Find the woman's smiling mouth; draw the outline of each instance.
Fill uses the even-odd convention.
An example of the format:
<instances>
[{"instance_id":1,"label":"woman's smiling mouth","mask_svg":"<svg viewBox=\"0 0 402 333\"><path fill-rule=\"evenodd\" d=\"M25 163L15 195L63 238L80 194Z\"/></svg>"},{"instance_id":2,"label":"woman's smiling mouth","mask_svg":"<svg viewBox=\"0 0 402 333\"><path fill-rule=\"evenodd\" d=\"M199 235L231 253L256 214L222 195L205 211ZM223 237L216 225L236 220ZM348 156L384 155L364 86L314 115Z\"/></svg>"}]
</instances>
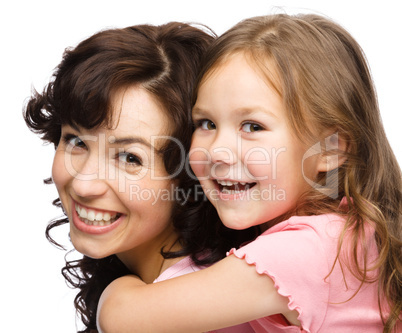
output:
<instances>
[{"instance_id":1,"label":"woman's smiling mouth","mask_svg":"<svg viewBox=\"0 0 402 333\"><path fill-rule=\"evenodd\" d=\"M73 216L72 220L75 227L82 232L89 234L99 235L107 233L117 227L126 215L113 211L100 210L86 207L83 206L74 201L73 202Z\"/></svg>"},{"instance_id":2,"label":"woman's smiling mouth","mask_svg":"<svg viewBox=\"0 0 402 333\"><path fill-rule=\"evenodd\" d=\"M114 212L98 211L99 210L89 209L81 206L77 203L75 203L75 209L78 215L79 219L83 222L88 225L101 226L106 226L111 224L117 220L122 214Z\"/></svg>"}]
</instances>

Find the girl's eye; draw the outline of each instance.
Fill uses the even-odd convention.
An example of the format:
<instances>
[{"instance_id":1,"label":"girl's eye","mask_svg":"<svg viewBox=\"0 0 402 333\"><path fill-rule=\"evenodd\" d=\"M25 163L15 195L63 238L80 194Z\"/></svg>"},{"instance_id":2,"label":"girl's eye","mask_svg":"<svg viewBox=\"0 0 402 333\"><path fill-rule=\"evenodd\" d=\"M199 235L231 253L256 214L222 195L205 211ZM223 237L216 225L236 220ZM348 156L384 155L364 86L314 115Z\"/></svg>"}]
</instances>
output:
<instances>
[{"instance_id":1,"label":"girl's eye","mask_svg":"<svg viewBox=\"0 0 402 333\"><path fill-rule=\"evenodd\" d=\"M120 153L118 156L119 161L122 163L132 165L141 165L142 163L141 159L135 155L130 153L124 152L126 153Z\"/></svg>"},{"instance_id":2,"label":"girl's eye","mask_svg":"<svg viewBox=\"0 0 402 333\"><path fill-rule=\"evenodd\" d=\"M242 125L242 130L245 132L255 132L263 130L263 129L260 125L253 123L246 123Z\"/></svg>"},{"instance_id":3,"label":"girl's eye","mask_svg":"<svg viewBox=\"0 0 402 333\"><path fill-rule=\"evenodd\" d=\"M212 121L208 120L202 120L201 119L199 127L200 126L203 130L215 130L216 128L216 126Z\"/></svg>"}]
</instances>

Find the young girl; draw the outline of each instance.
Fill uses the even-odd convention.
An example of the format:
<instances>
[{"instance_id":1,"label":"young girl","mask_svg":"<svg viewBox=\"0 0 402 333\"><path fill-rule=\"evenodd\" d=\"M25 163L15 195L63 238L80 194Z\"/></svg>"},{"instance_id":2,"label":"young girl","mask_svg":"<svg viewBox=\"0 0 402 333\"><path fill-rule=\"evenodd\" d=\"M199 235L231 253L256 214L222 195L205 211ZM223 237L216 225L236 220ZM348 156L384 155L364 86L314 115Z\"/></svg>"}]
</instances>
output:
<instances>
[{"instance_id":1,"label":"young girl","mask_svg":"<svg viewBox=\"0 0 402 333\"><path fill-rule=\"evenodd\" d=\"M102 31L81 42L77 47L67 50L48 87L40 94L36 93L28 102L25 112L25 120L32 130L41 134L43 139L54 144L56 148L51 181L55 182L59 195L56 205L62 206L66 216L52 222L47 229L47 237L56 244L50 235L51 229L67 222L70 228L69 236L76 250L84 255L82 259L67 261L62 274L72 286L79 289L74 305L85 326L81 332L92 332L96 330L96 315L99 298L105 287L116 278L128 274L137 274L147 284L201 269L197 265L212 263L222 258L234 243L241 244L245 239L219 224L216 214L206 200L196 200L197 183L184 166L185 158L189 150L192 130L191 117L191 99L193 87L199 68L201 56L214 38L212 34L187 24L173 22L160 26L142 25Z\"/></svg>"},{"instance_id":2,"label":"young girl","mask_svg":"<svg viewBox=\"0 0 402 333\"><path fill-rule=\"evenodd\" d=\"M131 275L117 280L107 287L100 300L98 323L101 332L201 332L249 321L255 332L400 332L402 300L401 233L401 172L383 131L374 88L363 53L354 39L341 27L328 19L314 15L273 15L248 19L238 24L219 38L209 50L199 81L193 113L195 128L190 156L193 170L224 224L229 228L242 229L258 225L265 231L255 240L237 250L232 249L226 258L205 270L152 285L146 285Z\"/></svg>"}]
</instances>

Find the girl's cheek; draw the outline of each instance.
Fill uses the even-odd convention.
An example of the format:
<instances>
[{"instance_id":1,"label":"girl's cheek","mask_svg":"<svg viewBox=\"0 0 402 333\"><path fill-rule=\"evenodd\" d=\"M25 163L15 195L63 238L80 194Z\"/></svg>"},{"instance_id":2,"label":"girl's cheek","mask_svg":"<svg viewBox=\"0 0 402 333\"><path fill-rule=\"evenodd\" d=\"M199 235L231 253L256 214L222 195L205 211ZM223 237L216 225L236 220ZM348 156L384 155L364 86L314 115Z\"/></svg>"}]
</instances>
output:
<instances>
[{"instance_id":1,"label":"girl's cheek","mask_svg":"<svg viewBox=\"0 0 402 333\"><path fill-rule=\"evenodd\" d=\"M272 168L272 161L271 157L267 151L263 148L259 148L257 149L253 149L244 154L242 159L246 170L250 173L248 175L251 179L255 178L255 180L265 180L271 178L270 176Z\"/></svg>"},{"instance_id":2,"label":"girl's cheek","mask_svg":"<svg viewBox=\"0 0 402 333\"><path fill-rule=\"evenodd\" d=\"M189 159L190 161L190 166L194 173L197 177L204 177L208 176L206 167L211 161L210 157L207 151L200 148L195 148L190 151Z\"/></svg>"}]
</instances>

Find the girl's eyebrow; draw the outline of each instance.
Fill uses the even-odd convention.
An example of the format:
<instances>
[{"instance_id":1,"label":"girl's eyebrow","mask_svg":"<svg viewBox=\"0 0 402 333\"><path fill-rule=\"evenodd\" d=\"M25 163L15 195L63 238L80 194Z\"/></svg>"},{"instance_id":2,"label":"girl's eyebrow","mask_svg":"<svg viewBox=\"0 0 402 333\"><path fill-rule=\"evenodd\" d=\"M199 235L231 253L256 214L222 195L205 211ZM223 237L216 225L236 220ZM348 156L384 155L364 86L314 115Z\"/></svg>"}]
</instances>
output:
<instances>
[{"instance_id":1,"label":"girl's eyebrow","mask_svg":"<svg viewBox=\"0 0 402 333\"><path fill-rule=\"evenodd\" d=\"M234 110L234 114L245 117L247 116L251 116L255 114L263 114L267 115L272 118L277 119L278 119L278 116L274 113L267 109L259 106L255 106L257 107L242 107ZM192 115L194 116L201 117L208 115L209 113L208 111L196 106L195 106L192 111Z\"/></svg>"},{"instance_id":2,"label":"girl's eyebrow","mask_svg":"<svg viewBox=\"0 0 402 333\"><path fill-rule=\"evenodd\" d=\"M192 110L192 116L196 115L197 116L203 116L205 115L209 113L205 110L199 107L195 106L194 106Z\"/></svg>"},{"instance_id":3,"label":"girl's eyebrow","mask_svg":"<svg viewBox=\"0 0 402 333\"><path fill-rule=\"evenodd\" d=\"M278 116L269 110L263 107L257 106L256 107L252 107L240 108L234 111L239 115L242 116L251 116L255 114L261 115L262 114L267 115L272 118L278 119Z\"/></svg>"}]
</instances>

